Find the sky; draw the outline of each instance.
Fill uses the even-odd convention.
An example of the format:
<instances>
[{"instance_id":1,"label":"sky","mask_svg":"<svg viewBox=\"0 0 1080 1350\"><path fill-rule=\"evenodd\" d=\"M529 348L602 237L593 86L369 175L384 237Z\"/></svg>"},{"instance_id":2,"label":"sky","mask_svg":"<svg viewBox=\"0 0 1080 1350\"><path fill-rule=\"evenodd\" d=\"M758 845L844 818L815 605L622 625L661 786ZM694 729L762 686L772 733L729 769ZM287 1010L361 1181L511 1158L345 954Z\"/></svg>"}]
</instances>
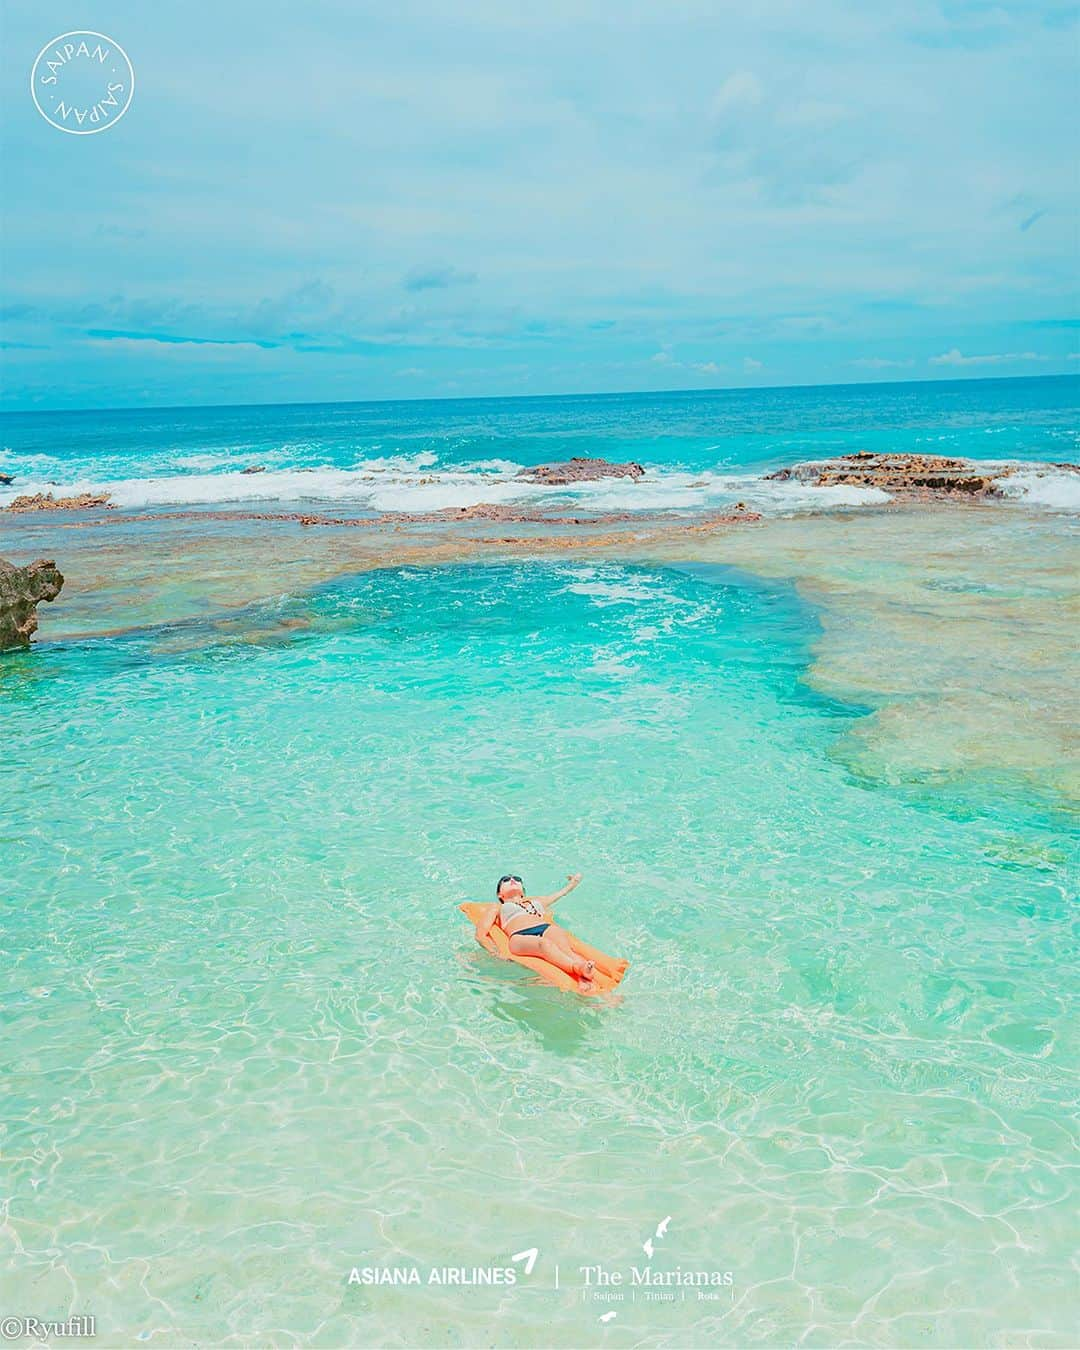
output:
<instances>
[{"instance_id":1,"label":"sky","mask_svg":"<svg viewBox=\"0 0 1080 1350\"><path fill-rule=\"evenodd\" d=\"M796 0L440 0L344 0L18 3L3 0L0 150L0 406L11 410L653 390L1080 373L1080 169L1077 10L1056 0L911 0L891 5ZM63 135L39 114L30 95L30 68L43 45L77 27L105 34L126 49L136 72L135 96L123 120L93 136Z\"/></svg>"}]
</instances>

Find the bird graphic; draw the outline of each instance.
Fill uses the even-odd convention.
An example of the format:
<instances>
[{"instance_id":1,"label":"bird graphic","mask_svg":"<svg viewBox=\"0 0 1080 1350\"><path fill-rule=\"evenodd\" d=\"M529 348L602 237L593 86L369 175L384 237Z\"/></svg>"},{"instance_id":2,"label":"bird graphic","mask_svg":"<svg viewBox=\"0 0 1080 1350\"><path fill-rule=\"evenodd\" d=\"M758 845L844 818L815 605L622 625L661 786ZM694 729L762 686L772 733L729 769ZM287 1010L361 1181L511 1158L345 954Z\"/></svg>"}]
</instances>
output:
<instances>
[{"instance_id":1,"label":"bird graphic","mask_svg":"<svg viewBox=\"0 0 1080 1350\"><path fill-rule=\"evenodd\" d=\"M669 1215L664 1218L657 1227L655 1236L659 1239L665 1236L672 1217Z\"/></svg>"},{"instance_id":2,"label":"bird graphic","mask_svg":"<svg viewBox=\"0 0 1080 1350\"><path fill-rule=\"evenodd\" d=\"M654 1249L652 1239L650 1238L645 1241L642 1245L647 1256L651 1259L654 1254Z\"/></svg>"},{"instance_id":3,"label":"bird graphic","mask_svg":"<svg viewBox=\"0 0 1080 1350\"><path fill-rule=\"evenodd\" d=\"M602 1323L606 1323L618 1316L616 1311L610 1311L600 1316L599 1321Z\"/></svg>"}]
</instances>

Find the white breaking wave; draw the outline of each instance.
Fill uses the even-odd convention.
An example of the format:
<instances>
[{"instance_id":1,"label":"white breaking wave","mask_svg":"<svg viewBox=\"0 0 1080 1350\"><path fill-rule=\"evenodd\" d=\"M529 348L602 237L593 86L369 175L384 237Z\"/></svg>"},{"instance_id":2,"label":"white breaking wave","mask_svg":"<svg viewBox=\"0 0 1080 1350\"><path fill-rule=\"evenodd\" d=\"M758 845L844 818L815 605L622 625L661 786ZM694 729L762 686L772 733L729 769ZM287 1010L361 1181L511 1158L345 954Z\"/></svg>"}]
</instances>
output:
<instances>
[{"instance_id":1,"label":"white breaking wave","mask_svg":"<svg viewBox=\"0 0 1080 1350\"><path fill-rule=\"evenodd\" d=\"M776 480L748 477L743 477L736 480L740 486L740 500L765 514L783 514L813 512L835 508L880 505L891 500L890 494L880 489L846 485L817 486L795 480Z\"/></svg>"},{"instance_id":2,"label":"white breaking wave","mask_svg":"<svg viewBox=\"0 0 1080 1350\"><path fill-rule=\"evenodd\" d=\"M174 462L177 468L188 470L206 470L234 468L251 461L251 456L244 457L232 452L220 452L216 453L202 453L178 457Z\"/></svg>"},{"instance_id":3,"label":"white breaking wave","mask_svg":"<svg viewBox=\"0 0 1080 1350\"><path fill-rule=\"evenodd\" d=\"M437 458L428 451L417 455L367 459L348 469L326 466L308 469L266 467L264 472L244 473L213 455L185 457L191 469L217 470L109 480L84 475L67 481L23 479L0 492L0 506L18 495L45 492L66 496L84 492L108 493L113 503L121 509L248 506L343 506L380 513L417 513L488 504L548 507L555 512L611 513L715 510L742 501L749 507L773 514L877 504L888 500L888 495L875 489L844 487L817 488L804 483L771 481L757 476L654 470L641 479L611 478L560 486L529 482L518 477L524 466L509 460L489 460L441 471L431 471Z\"/></svg>"},{"instance_id":4,"label":"white breaking wave","mask_svg":"<svg viewBox=\"0 0 1080 1350\"><path fill-rule=\"evenodd\" d=\"M1026 504L1057 511L1080 511L1080 475L1051 467L1037 467L1015 473L1001 480L999 485L1004 496L1020 499Z\"/></svg>"},{"instance_id":5,"label":"white breaking wave","mask_svg":"<svg viewBox=\"0 0 1080 1350\"><path fill-rule=\"evenodd\" d=\"M7 446L0 448L0 470L22 473L29 469L36 472L52 472L55 468L63 468L63 460L44 453L31 454L17 453Z\"/></svg>"},{"instance_id":6,"label":"white breaking wave","mask_svg":"<svg viewBox=\"0 0 1080 1350\"><path fill-rule=\"evenodd\" d=\"M420 452L410 456L402 455L367 459L359 462L355 467L356 471L408 474L422 471L435 465L439 460L434 452Z\"/></svg>"},{"instance_id":7,"label":"white breaking wave","mask_svg":"<svg viewBox=\"0 0 1080 1350\"><path fill-rule=\"evenodd\" d=\"M345 504L377 511L424 511L488 501L508 501L525 496L521 484L502 483L471 474L443 474L429 477L374 471L368 465L362 472L328 467L310 470L270 470L252 475L240 472L200 473L102 481L84 478L60 484L27 480L0 492L0 504L5 504L17 495L44 492L65 496L85 492L108 493L115 506L125 508L250 505Z\"/></svg>"},{"instance_id":8,"label":"white breaking wave","mask_svg":"<svg viewBox=\"0 0 1080 1350\"><path fill-rule=\"evenodd\" d=\"M777 480L754 474L711 471L649 470L642 479L611 478L560 486L529 482L518 477L524 466L509 460L484 460L438 471L433 452L363 459L349 469L326 465L309 469L274 467L271 456L264 472L242 473L230 457L191 455L185 461L195 472L112 479L86 475L57 483L53 478L55 461L35 467L39 475L0 489L0 507L19 495L48 491L60 496L84 492L107 493L120 509L207 507L337 507L379 513L423 513L489 503L547 509L555 513L705 512L726 508L739 502L770 517L881 505L891 496L880 489L843 485L822 487L796 479ZM1003 494L1032 506L1059 511L1080 511L1080 476L1046 464L984 463L987 470L1014 470L999 480Z\"/></svg>"}]
</instances>

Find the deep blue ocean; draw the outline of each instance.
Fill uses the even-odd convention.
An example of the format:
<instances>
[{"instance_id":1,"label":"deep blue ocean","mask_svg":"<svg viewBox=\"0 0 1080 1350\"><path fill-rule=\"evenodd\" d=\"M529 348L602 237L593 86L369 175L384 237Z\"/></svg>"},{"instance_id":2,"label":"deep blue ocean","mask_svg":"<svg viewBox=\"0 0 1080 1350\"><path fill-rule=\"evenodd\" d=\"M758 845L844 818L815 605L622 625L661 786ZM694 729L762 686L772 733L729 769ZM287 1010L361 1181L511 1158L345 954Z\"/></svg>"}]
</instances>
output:
<instances>
[{"instance_id":1,"label":"deep blue ocean","mask_svg":"<svg viewBox=\"0 0 1080 1350\"><path fill-rule=\"evenodd\" d=\"M761 508L804 508L806 496L793 486L759 485L760 474L785 464L865 449L955 455L985 460L1051 464L1076 458L1080 378L1044 378L536 398L320 404L9 414L0 416L0 471L15 475L14 485L0 491L0 506L18 492L97 488L110 491L116 504L130 508L260 501L349 503L370 511L431 509L522 496L511 481L520 468L579 455L640 462L651 472L648 483L589 485L578 494L578 505L608 509L685 508L748 496ZM1049 506L1075 502L1075 482L1038 485ZM849 492L830 504L856 504Z\"/></svg>"}]
</instances>

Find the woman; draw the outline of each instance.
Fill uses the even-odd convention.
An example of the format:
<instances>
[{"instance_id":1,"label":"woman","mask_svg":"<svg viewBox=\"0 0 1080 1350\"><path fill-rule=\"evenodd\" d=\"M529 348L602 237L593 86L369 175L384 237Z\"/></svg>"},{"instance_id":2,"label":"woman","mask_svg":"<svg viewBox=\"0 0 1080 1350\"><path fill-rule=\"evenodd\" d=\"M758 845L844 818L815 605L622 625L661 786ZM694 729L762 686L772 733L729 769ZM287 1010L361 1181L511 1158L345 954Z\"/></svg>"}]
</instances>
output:
<instances>
[{"instance_id":1,"label":"woman","mask_svg":"<svg viewBox=\"0 0 1080 1350\"><path fill-rule=\"evenodd\" d=\"M496 903L489 907L476 926L476 937L487 950L498 956L498 950L489 933L496 921L508 936L511 955L542 958L580 981L584 990L591 989L595 962L579 956L571 949L569 933L546 917L546 911L581 882L581 874L570 874L567 884L556 893L527 899L520 876L509 874L499 879L496 890Z\"/></svg>"}]
</instances>

